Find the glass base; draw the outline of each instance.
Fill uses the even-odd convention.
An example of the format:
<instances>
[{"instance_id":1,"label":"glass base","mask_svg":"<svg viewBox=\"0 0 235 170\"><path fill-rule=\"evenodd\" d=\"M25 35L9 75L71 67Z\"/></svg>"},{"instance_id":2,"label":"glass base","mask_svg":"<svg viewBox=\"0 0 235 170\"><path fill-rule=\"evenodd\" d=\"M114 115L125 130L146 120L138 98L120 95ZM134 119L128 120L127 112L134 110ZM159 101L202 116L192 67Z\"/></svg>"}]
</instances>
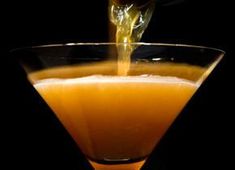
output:
<instances>
[{"instance_id":1,"label":"glass base","mask_svg":"<svg viewBox=\"0 0 235 170\"><path fill-rule=\"evenodd\" d=\"M120 164L102 164L94 162L89 160L89 161L94 169L97 170L139 170L143 165L145 161L146 160L144 160L137 162L132 163Z\"/></svg>"}]
</instances>

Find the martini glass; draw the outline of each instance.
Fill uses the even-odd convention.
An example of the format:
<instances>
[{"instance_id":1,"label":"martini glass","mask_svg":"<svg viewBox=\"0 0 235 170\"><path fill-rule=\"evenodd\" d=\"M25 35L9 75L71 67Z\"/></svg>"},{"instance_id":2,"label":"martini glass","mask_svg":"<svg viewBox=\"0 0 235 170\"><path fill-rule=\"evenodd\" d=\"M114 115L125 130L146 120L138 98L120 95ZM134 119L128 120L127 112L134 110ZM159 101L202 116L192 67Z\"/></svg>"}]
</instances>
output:
<instances>
[{"instance_id":1,"label":"martini glass","mask_svg":"<svg viewBox=\"0 0 235 170\"><path fill-rule=\"evenodd\" d=\"M20 62L26 73L28 79L64 126L93 167L97 170L108 170L112 169L123 170L137 170L141 168L148 157L185 106L203 82L210 74L225 54L222 50L211 48L198 46L174 44L142 43L123 44L109 43L70 43L68 44L61 44L37 46L13 50L12 53ZM121 69L118 60L117 46L125 46L126 44L133 49L135 49L131 56L131 61L126 75L118 75L119 70Z\"/></svg>"}]
</instances>

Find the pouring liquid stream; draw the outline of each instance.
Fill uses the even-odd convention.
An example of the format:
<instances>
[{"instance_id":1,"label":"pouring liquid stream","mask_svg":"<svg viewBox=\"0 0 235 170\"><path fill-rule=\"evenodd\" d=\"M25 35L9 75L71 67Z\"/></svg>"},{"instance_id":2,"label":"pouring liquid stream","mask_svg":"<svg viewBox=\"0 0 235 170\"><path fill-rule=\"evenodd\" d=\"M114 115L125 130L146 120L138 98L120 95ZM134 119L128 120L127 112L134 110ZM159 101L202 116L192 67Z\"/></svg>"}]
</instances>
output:
<instances>
[{"instance_id":1,"label":"pouring liquid stream","mask_svg":"<svg viewBox=\"0 0 235 170\"><path fill-rule=\"evenodd\" d=\"M136 47L129 44L131 43L140 41L141 38L145 30L146 29L154 11L155 3L153 0L150 0L145 3L140 5L140 4L132 2L124 4L120 3L119 4L117 0L110 0L109 5L109 18L112 23L116 26L116 38L118 57L118 68L117 75L122 76L127 76L130 67L131 59L131 55L133 51L134 51Z\"/></svg>"}]
</instances>

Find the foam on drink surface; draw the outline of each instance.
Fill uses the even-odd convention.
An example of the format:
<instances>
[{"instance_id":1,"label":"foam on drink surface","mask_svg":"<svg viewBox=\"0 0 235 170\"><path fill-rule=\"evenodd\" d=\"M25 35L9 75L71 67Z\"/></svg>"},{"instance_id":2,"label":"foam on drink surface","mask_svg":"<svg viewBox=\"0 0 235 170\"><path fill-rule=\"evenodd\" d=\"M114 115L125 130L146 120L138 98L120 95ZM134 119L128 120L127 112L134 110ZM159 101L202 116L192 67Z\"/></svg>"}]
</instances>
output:
<instances>
[{"instance_id":1,"label":"foam on drink surface","mask_svg":"<svg viewBox=\"0 0 235 170\"><path fill-rule=\"evenodd\" d=\"M97 75L94 75L85 77L77 78L71 78L65 79L51 78L47 79L39 80L34 84L35 87L40 86L54 84L91 84L112 83L145 83L154 83L171 84L186 85L198 87L199 86L198 84L191 81L175 77L165 76L148 75L132 76L109 76Z\"/></svg>"}]
</instances>

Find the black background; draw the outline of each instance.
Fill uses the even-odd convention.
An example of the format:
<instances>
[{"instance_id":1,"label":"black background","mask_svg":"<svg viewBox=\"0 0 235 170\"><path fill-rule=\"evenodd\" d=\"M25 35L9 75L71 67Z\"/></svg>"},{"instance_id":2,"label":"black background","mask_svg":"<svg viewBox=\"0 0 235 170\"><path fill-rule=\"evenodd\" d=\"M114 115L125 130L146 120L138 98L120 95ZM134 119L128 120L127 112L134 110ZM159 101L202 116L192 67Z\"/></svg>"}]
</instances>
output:
<instances>
[{"instance_id":1,"label":"black background","mask_svg":"<svg viewBox=\"0 0 235 170\"><path fill-rule=\"evenodd\" d=\"M1 12L1 58L0 62L1 70L1 105L0 118L1 134L0 138L1 142L0 151L1 157L0 162L4 169L20 168L25 169L64 169L68 170L85 169L89 167L82 155L78 150L75 144L54 116L35 92L27 81L22 70L8 55L8 50L17 47L32 45L66 42L101 42L108 41L107 0L78 1L74 4L67 2L50 4L41 2L10 2L1 6L6 10ZM233 72L232 38L233 34L232 23L234 19L232 5L225 1L205 0L187 0L183 3L169 6L157 6L150 24L143 37L142 41L153 42L183 43L210 46L220 48L227 52L225 57L183 112L151 156L143 168L150 169L192 169L211 169L215 168L226 169L231 169L232 157L229 153L233 153L232 138L233 119L231 117L234 111L229 108L232 104L233 92L232 86ZM91 8L89 12L87 7Z\"/></svg>"}]
</instances>

